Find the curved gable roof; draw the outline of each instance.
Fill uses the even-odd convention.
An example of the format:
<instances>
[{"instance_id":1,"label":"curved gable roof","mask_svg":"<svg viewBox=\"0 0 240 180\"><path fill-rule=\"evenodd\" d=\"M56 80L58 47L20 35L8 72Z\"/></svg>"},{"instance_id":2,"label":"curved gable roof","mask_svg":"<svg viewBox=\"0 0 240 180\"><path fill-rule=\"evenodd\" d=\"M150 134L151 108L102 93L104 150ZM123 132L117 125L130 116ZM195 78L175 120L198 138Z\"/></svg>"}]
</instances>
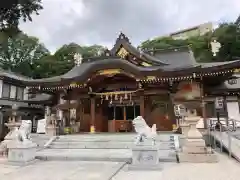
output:
<instances>
[{"instance_id":1,"label":"curved gable roof","mask_svg":"<svg viewBox=\"0 0 240 180\"><path fill-rule=\"evenodd\" d=\"M65 81L72 81L79 80L79 81L87 79L89 75L105 69L120 69L127 72L132 74L137 77L142 77L144 72L149 72L153 71L160 70L160 67L156 66L150 67L140 67L133 64L129 62L119 58L110 58L99 61L86 63L84 63L80 64L82 65L76 66L66 73L60 76L55 76L57 77L39 79L29 80L25 82L28 84L32 84L37 83L41 84L58 83Z\"/></svg>"},{"instance_id":2,"label":"curved gable roof","mask_svg":"<svg viewBox=\"0 0 240 180\"><path fill-rule=\"evenodd\" d=\"M122 47L128 51L128 52L132 54L136 57L143 60L143 61L151 64L160 66L163 65L168 65L168 63L166 63L151 55L146 53L139 50L131 44L128 38L122 33L120 33L119 37L117 39L115 44L111 50L111 55L116 55L117 51Z\"/></svg>"}]
</instances>

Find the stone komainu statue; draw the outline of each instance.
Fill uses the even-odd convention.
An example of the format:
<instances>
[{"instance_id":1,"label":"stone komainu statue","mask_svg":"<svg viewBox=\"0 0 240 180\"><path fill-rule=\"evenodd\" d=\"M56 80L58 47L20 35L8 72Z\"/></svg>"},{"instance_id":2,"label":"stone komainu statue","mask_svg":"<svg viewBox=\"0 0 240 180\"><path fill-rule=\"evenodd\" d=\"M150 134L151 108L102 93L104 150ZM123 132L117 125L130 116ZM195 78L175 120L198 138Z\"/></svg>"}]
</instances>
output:
<instances>
[{"instance_id":1,"label":"stone komainu statue","mask_svg":"<svg viewBox=\"0 0 240 180\"><path fill-rule=\"evenodd\" d=\"M31 142L30 140L30 136L32 127L32 123L31 120L24 120L26 121L22 121L22 123L20 127L15 127L15 128L12 132L10 136L9 136L7 140L6 139L0 143L0 155L6 156L8 151L8 147L7 149L8 143L12 143L10 142L15 141L20 143L24 143Z\"/></svg>"},{"instance_id":2,"label":"stone komainu statue","mask_svg":"<svg viewBox=\"0 0 240 180\"><path fill-rule=\"evenodd\" d=\"M139 116L135 118L132 122L133 125L135 130L138 134L136 138L135 144L140 144L144 143L147 139L151 139L152 143L152 145L155 145L156 138L157 134L156 129L156 124L152 124L154 125L150 128L146 123L142 116Z\"/></svg>"},{"instance_id":3,"label":"stone komainu statue","mask_svg":"<svg viewBox=\"0 0 240 180\"><path fill-rule=\"evenodd\" d=\"M25 120L25 122L24 120L19 128L17 135L17 140L23 142L30 141L30 136L32 128L32 124L31 120Z\"/></svg>"}]
</instances>

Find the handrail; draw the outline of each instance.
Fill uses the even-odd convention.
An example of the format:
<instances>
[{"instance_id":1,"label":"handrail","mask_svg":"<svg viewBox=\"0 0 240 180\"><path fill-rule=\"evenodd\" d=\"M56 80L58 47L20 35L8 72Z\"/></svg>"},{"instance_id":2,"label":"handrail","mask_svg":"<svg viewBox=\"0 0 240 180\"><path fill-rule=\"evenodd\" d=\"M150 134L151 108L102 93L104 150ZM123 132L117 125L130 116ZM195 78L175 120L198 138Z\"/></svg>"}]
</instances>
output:
<instances>
[{"instance_id":1,"label":"handrail","mask_svg":"<svg viewBox=\"0 0 240 180\"><path fill-rule=\"evenodd\" d=\"M235 119L229 118L231 119L228 119L229 130L234 131L236 131L237 127L237 122L239 122L240 124L240 121ZM214 118L215 119L211 118L209 118L207 119L209 123L208 125L210 129L213 129L216 124L218 121L218 120ZM219 120L221 124L227 128L228 128L226 125L226 118L222 118Z\"/></svg>"}]
</instances>

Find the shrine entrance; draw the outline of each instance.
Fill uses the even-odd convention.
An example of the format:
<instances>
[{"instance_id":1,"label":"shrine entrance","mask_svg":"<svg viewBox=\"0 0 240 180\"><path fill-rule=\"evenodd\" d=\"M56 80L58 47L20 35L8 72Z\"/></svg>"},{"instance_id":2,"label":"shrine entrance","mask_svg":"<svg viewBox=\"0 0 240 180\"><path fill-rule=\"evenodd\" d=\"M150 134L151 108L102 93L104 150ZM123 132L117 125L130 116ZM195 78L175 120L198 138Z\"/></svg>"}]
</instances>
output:
<instances>
[{"instance_id":1,"label":"shrine entrance","mask_svg":"<svg viewBox=\"0 0 240 180\"><path fill-rule=\"evenodd\" d=\"M111 132L130 132L133 130L132 125L132 121L135 117L140 116L140 105L136 104L128 105L115 104L117 105L112 105L108 107L108 130Z\"/></svg>"}]
</instances>

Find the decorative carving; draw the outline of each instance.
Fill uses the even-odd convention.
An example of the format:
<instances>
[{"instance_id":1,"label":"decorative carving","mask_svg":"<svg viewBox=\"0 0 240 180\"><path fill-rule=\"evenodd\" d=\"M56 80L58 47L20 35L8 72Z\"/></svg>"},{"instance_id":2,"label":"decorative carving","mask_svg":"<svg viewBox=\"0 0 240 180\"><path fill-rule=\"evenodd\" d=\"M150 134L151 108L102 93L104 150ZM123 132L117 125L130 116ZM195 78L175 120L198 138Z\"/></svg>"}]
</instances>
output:
<instances>
[{"instance_id":1,"label":"decorative carving","mask_svg":"<svg viewBox=\"0 0 240 180\"><path fill-rule=\"evenodd\" d=\"M156 78L156 76L147 76L147 80L155 80Z\"/></svg>"},{"instance_id":2,"label":"decorative carving","mask_svg":"<svg viewBox=\"0 0 240 180\"><path fill-rule=\"evenodd\" d=\"M121 72L121 70L119 69L105 69L107 70L102 70L98 71L98 74L101 75L111 75L120 74Z\"/></svg>"},{"instance_id":3,"label":"decorative carving","mask_svg":"<svg viewBox=\"0 0 240 180\"><path fill-rule=\"evenodd\" d=\"M156 124L152 124L154 125L150 128L146 123L142 116L139 116L135 118L132 122L132 123L134 127L136 132L138 133L136 139L135 144L140 144L145 143L147 139L151 139L152 141L152 145L155 145L156 137L157 133L156 130Z\"/></svg>"},{"instance_id":4,"label":"decorative carving","mask_svg":"<svg viewBox=\"0 0 240 180\"><path fill-rule=\"evenodd\" d=\"M236 68L236 70L235 68L233 72L235 73L239 73L240 72L240 68Z\"/></svg>"},{"instance_id":5,"label":"decorative carving","mask_svg":"<svg viewBox=\"0 0 240 180\"><path fill-rule=\"evenodd\" d=\"M152 65L146 62L142 62L141 65L147 67L152 66Z\"/></svg>"},{"instance_id":6,"label":"decorative carving","mask_svg":"<svg viewBox=\"0 0 240 180\"><path fill-rule=\"evenodd\" d=\"M121 57L123 59L129 54L127 50L126 51L123 47L121 48L120 49L117 53L117 55Z\"/></svg>"}]
</instances>

